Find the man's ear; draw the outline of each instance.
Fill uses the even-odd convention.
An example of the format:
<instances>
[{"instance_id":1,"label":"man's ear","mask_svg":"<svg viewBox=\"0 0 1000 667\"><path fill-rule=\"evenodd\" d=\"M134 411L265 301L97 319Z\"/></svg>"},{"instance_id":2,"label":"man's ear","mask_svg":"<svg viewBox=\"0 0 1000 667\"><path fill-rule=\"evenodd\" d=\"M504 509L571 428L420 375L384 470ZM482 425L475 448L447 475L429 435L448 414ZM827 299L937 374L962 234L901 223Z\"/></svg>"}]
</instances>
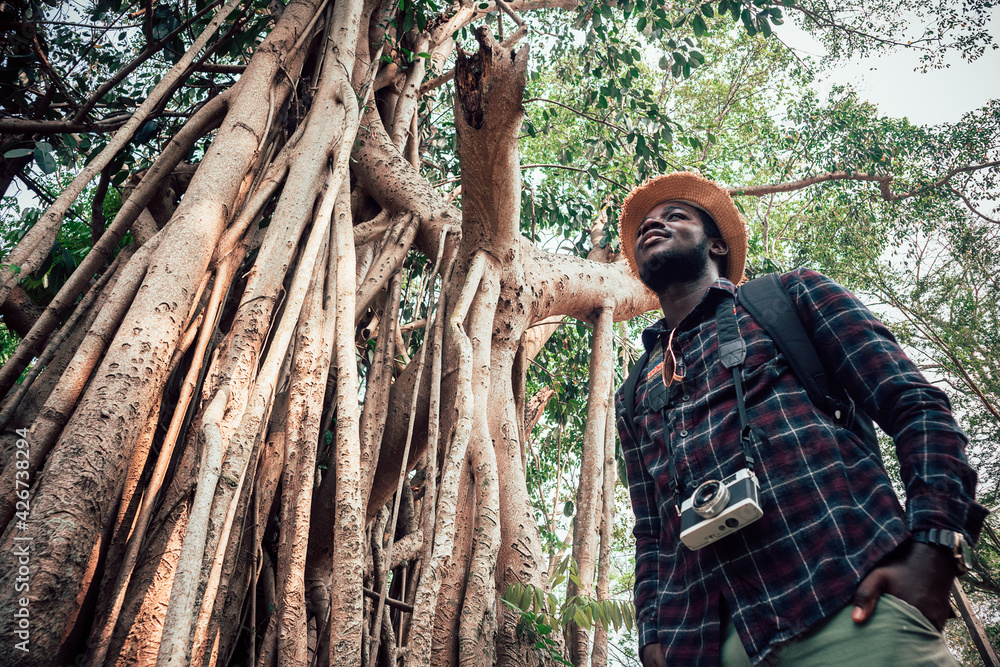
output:
<instances>
[{"instance_id":1,"label":"man's ear","mask_svg":"<svg viewBox=\"0 0 1000 667\"><path fill-rule=\"evenodd\" d=\"M712 256L720 259L728 255L729 250L728 245L722 238L713 238L709 240L709 251Z\"/></svg>"}]
</instances>

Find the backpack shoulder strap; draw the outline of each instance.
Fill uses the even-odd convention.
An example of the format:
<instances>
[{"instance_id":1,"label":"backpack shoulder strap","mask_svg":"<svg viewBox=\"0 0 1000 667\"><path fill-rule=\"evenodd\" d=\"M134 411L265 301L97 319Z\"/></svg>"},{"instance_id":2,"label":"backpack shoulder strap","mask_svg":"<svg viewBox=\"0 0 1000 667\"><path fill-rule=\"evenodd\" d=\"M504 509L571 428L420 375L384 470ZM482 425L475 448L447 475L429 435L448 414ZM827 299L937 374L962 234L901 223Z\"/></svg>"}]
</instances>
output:
<instances>
[{"instance_id":1,"label":"backpack shoulder strap","mask_svg":"<svg viewBox=\"0 0 1000 667\"><path fill-rule=\"evenodd\" d=\"M777 273L771 273L748 282L738 288L738 299L751 315L771 336L788 361L799 380L803 385L811 401L832 418L834 422L851 430L880 458L877 434L872 421L865 413L856 409L854 403L826 370L813 344L800 319L798 312Z\"/></svg>"},{"instance_id":2,"label":"backpack shoulder strap","mask_svg":"<svg viewBox=\"0 0 1000 667\"><path fill-rule=\"evenodd\" d=\"M771 273L745 283L738 288L739 302L770 335L786 358L814 404L842 424L849 416L843 413L843 402L835 398L840 392L833 391L831 379L824 368L812 342L787 291L776 273Z\"/></svg>"},{"instance_id":3,"label":"backpack shoulder strap","mask_svg":"<svg viewBox=\"0 0 1000 667\"><path fill-rule=\"evenodd\" d=\"M644 369L647 363L649 355L648 351L644 351L631 368L623 387L623 401L625 413L625 424L634 440L638 439L634 423L635 419L635 396L638 380Z\"/></svg>"}]
</instances>

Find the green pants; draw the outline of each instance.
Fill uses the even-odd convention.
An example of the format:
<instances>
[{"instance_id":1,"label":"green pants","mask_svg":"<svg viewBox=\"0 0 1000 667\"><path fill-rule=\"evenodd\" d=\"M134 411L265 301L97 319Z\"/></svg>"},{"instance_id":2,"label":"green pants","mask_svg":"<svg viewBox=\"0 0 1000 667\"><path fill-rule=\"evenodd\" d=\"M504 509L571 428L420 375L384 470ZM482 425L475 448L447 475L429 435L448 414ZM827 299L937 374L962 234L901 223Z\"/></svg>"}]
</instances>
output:
<instances>
[{"instance_id":1,"label":"green pants","mask_svg":"<svg viewBox=\"0 0 1000 667\"><path fill-rule=\"evenodd\" d=\"M851 618L853 606L849 605L833 616L825 620L795 641L775 650L766 664L782 667L814 667L837 666L891 667L958 666L949 650L942 635L917 609L897 598L886 594L879 599L873 617L863 625L856 625ZM721 667L749 667L751 663L732 622L726 613L723 618Z\"/></svg>"}]
</instances>

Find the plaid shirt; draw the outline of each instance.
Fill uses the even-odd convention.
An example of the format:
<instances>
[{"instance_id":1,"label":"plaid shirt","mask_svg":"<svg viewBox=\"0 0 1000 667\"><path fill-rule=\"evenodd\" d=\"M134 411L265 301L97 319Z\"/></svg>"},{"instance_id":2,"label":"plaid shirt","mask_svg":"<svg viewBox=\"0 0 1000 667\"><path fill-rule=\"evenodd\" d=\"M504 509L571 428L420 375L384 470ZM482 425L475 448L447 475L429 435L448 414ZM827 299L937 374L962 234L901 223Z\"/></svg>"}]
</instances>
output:
<instances>
[{"instance_id":1,"label":"plaid shirt","mask_svg":"<svg viewBox=\"0 0 1000 667\"><path fill-rule=\"evenodd\" d=\"M661 376L667 331L662 320L643 331L642 342L651 355L635 392L636 440L625 427L621 389L616 396L620 434L635 517L636 559L635 599L641 648L655 641L664 647L668 665L718 665L720 633L720 595L725 598L746 651L756 665L780 644L793 639L850 602L860 581L880 559L906 540L911 530L934 527L957 529L974 541L987 511L974 500L976 475L964 458L965 437L954 422L946 395L926 380L897 344L893 336L854 295L828 278L804 268L781 277L821 358L853 400L895 441L907 498L905 517L878 454L814 406L771 337L737 304L737 322L748 349L744 369L745 402L756 440L754 453L763 518L699 551L691 551L679 541L679 518L669 485L672 456L683 500L704 480L725 478L744 466L733 374L719 362L715 321L715 304L736 288L721 277L674 332L673 346L682 380L666 388Z\"/></svg>"}]
</instances>

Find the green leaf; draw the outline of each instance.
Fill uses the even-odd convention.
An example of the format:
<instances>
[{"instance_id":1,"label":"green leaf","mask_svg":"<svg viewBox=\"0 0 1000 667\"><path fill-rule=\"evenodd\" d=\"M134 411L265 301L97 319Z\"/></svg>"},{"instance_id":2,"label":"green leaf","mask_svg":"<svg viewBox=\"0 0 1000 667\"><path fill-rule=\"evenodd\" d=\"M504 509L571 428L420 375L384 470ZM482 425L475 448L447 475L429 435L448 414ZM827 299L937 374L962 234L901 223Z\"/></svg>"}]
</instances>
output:
<instances>
[{"instance_id":1,"label":"green leaf","mask_svg":"<svg viewBox=\"0 0 1000 667\"><path fill-rule=\"evenodd\" d=\"M38 142L34 151L34 158L36 163L45 174L51 174L56 171L57 165L50 145L45 142Z\"/></svg>"},{"instance_id":2,"label":"green leaf","mask_svg":"<svg viewBox=\"0 0 1000 667\"><path fill-rule=\"evenodd\" d=\"M623 624L623 615L619 604L614 601L608 601L610 608L611 615L615 625L615 629L620 629Z\"/></svg>"},{"instance_id":3,"label":"green leaf","mask_svg":"<svg viewBox=\"0 0 1000 667\"><path fill-rule=\"evenodd\" d=\"M531 610L533 599L533 587L529 585L525 585L522 590L519 605L522 610L527 611Z\"/></svg>"},{"instance_id":4,"label":"green leaf","mask_svg":"<svg viewBox=\"0 0 1000 667\"><path fill-rule=\"evenodd\" d=\"M31 148L16 148L8 151L4 153L4 157L10 159L22 157L29 155L33 153L35 149Z\"/></svg>"},{"instance_id":5,"label":"green leaf","mask_svg":"<svg viewBox=\"0 0 1000 667\"><path fill-rule=\"evenodd\" d=\"M659 63L659 69L666 71L670 67L670 63L666 55L665 55L660 58Z\"/></svg>"},{"instance_id":6,"label":"green leaf","mask_svg":"<svg viewBox=\"0 0 1000 667\"><path fill-rule=\"evenodd\" d=\"M646 17L641 17L637 22L636 26L637 32L643 33L647 25L647 21Z\"/></svg>"},{"instance_id":7,"label":"green leaf","mask_svg":"<svg viewBox=\"0 0 1000 667\"><path fill-rule=\"evenodd\" d=\"M567 500L564 505L563 512L564 516L568 517L572 517L574 514L574 502L571 500ZM560 160L563 164L569 164L570 160L563 162Z\"/></svg>"},{"instance_id":8,"label":"green leaf","mask_svg":"<svg viewBox=\"0 0 1000 667\"><path fill-rule=\"evenodd\" d=\"M149 120L143 124L135 136L133 140L136 145L143 145L155 136L159 130L159 124L154 120Z\"/></svg>"},{"instance_id":9,"label":"green leaf","mask_svg":"<svg viewBox=\"0 0 1000 667\"><path fill-rule=\"evenodd\" d=\"M765 38L769 38L772 34L772 29L766 17L761 14L758 18L758 23L762 33Z\"/></svg>"},{"instance_id":10,"label":"green leaf","mask_svg":"<svg viewBox=\"0 0 1000 667\"><path fill-rule=\"evenodd\" d=\"M601 620L607 627L608 623L608 619L604 612L603 606L598 601L591 601L588 606L592 618Z\"/></svg>"},{"instance_id":11,"label":"green leaf","mask_svg":"<svg viewBox=\"0 0 1000 667\"><path fill-rule=\"evenodd\" d=\"M708 30L707 26L702 16L695 16L692 22L692 27L694 31L696 36L700 37L706 35Z\"/></svg>"},{"instance_id":12,"label":"green leaf","mask_svg":"<svg viewBox=\"0 0 1000 667\"><path fill-rule=\"evenodd\" d=\"M520 593L521 583L516 583L509 586L502 595L502 600L507 602L514 603L520 599Z\"/></svg>"},{"instance_id":13,"label":"green leaf","mask_svg":"<svg viewBox=\"0 0 1000 667\"><path fill-rule=\"evenodd\" d=\"M576 608L573 614L573 620L576 625L581 628L585 629L589 629L590 625L591 625L586 616L582 608Z\"/></svg>"}]
</instances>

